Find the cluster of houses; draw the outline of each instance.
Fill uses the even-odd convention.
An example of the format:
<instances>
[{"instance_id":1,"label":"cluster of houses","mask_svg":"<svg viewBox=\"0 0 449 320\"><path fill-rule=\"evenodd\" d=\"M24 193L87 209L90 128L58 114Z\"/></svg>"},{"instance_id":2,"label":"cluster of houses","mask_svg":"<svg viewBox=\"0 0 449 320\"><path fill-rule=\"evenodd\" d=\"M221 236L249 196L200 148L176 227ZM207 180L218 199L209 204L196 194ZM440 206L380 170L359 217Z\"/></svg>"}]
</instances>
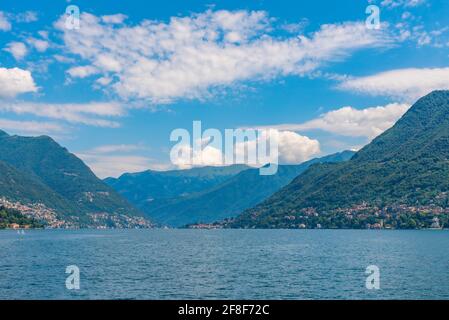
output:
<instances>
[{"instance_id":1,"label":"cluster of houses","mask_svg":"<svg viewBox=\"0 0 449 320\"><path fill-rule=\"evenodd\" d=\"M367 218L371 216L378 218L380 218L378 222L366 225L366 228L371 229L392 229L391 225L386 224L385 221L403 214L424 214L433 217L432 220L431 229L439 229L441 228L439 216L445 214L449 214L449 208L436 205L405 205L407 204L392 205L381 208L375 206L371 206L366 203L362 203L349 208L339 209L335 212L343 213L349 218L357 217L362 218Z\"/></svg>"},{"instance_id":2,"label":"cluster of houses","mask_svg":"<svg viewBox=\"0 0 449 320\"><path fill-rule=\"evenodd\" d=\"M17 202L11 201L1 196L0 201L0 205L6 208L19 211L22 214L27 217L32 218L37 221L44 222L47 227L52 228L59 228L66 227L67 222L58 218L54 210L47 208L43 203L27 204L27 205ZM10 228L19 228L19 226L15 226L14 223Z\"/></svg>"},{"instance_id":3,"label":"cluster of houses","mask_svg":"<svg viewBox=\"0 0 449 320\"><path fill-rule=\"evenodd\" d=\"M26 205L19 202L11 201L3 197L0 197L0 206L17 211L25 216L41 222L48 228L56 229L57 228L72 229L79 228L79 218L75 216L70 218L72 221L67 221L58 216L54 210L47 208L43 203L28 204ZM89 215L91 221L88 225L98 229L117 228L149 228L153 226L149 221L142 217L133 217L125 215L114 215L106 213L95 213ZM27 227L12 223L9 227L13 229L25 228Z\"/></svg>"},{"instance_id":4,"label":"cluster of houses","mask_svg":"<svg viewBox=\"0 0 449 320\"><path fill-rule=\"evenodd\" d=\"M430 229L442 229L440 216L449 214L449 207L445 207L434 204L426 205L410 205L402 204L380 207L364 202L348 208L341 208L333 209L327 212L323 212L319 213L315 208L311 207L301 209L299 213L292 208L288 214L282 218L286 221L290 221L294 227L303 229L312 227L304 221L310 221L313 225L313 227L318 229L322 226L318 224L313 224L313 218L322 215L328 216L331 218L335 216L343 216L350 221L354 219L370 221L363 226L368 229L393 229L393 225L388 224L403 215L416 215L421 214L429 217ZM372 217L377 218L372 223ZM301 222L299 225L296 221Z\"/></svg>"},{"instance_id":5,"label":"cluster of houses","mask_svg":"<svg viewBox=\"0 0 449 320\"><path fill-rule=\"evenodd\" d=\"M149 221L142 217L122 215L113 215L106 213L94 213L89 215L91 219L92 223L96 229L108 229L112 227L115 228L136 228L140 229L145 228L151 228L152 224Z\"/></svg>"}]
</instances>

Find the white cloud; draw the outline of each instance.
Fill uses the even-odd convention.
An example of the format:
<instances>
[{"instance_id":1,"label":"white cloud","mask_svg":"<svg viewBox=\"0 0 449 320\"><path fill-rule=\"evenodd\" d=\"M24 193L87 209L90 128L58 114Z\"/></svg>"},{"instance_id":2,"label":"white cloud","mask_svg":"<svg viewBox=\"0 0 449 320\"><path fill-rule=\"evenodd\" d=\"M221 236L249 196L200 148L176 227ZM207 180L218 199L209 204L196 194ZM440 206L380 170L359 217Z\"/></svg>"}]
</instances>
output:
<instances>
[{"instance_id":1,"label":"white cloud","mask_svg":"<svg viewBox=\"0 0 449 320\"><path fill-rule=\"evenodd\" d=\"M445 90L449 89L449 67L447 68L420 68L398 69L379 73L374 75L363 77L355 77L344 80L337 87L342 90L351 91L377 96L386 96L400 99L407 102L412 102L418 98L423 96L434 90Z\"/></svg>"},{"instance_id":2,"label":"white cloud","mask_svg":"<svg viewBox=\"0 0 449 320\"><path fill-rule=\"evenodd\" d=\"M175 152L171 156L171 160L172 164L178 168L183 169L188 169L197 166L220 166L224 165L224 156L221 150L218 148L208 145L210 141L210 138L205 138L195 142L201 145L201 150L195 151L192 146L188 144L178 145L174 147Z\"/></svg>"},{"instance_id":3,"label":"white cloud","mask_svg":"<svg viewBox=\"0 0 449 320\"><path fill-rule=\"evenodd\" d=\"M71 77L76 78L85 78L95 74L98 72L97 68L96 68L92 66L77 66L79 67L74 67L67 70L67 72Z\"/></svg>"},{"instance_id":4,"label":"white cloud","mask_svg":"<svg viewBox=\"0 0 449 320\"><path fill-rule=\"evenodd\" d=\"M24 12L14 15L14 20L20 23L29 23L34 22L38 20L38 16L37 12L31 11L27 11L25 12Z\"/></svg>"},{"instance_id":5,"label":"white cloud","mask_svg":"<svg viewBox=\"0 0 449 320\"><path fill-rule=\"evenodd\" d=\"M62 120L72 123L77 123L87 125L102 127L118 127L121 125L118 122L103 118L106 117L118 117L124 115L124 111L121 105L116 103L96 103L74 104L65 103L63 104L39 103L27 102L11 102L5 101L0 104L0 111L11 112L21 115L22 114L31 114L36 116Z\"/></svg>"},{"instance_id":6,"label":"white cloud","mask_svg":"<svg viewBox=\"0 0 449 320\"><path fill-rule=\"evenodd\" d=\"M118 145L105 145L97 147L91 150L93 152L98 154L102 154L118 152L129 152L134 151L141 150L144 148L140 145L126 144L122 144Z\"/></svg>"},{"instance_id":7,"label":"white cloud","mask_svg":"<svg viewBox=\"0 0 449 320\"><path fill-rule=\"evenodd\" d=\"M332 25L324 25L317 31L308 36L298 34L281 38L273 37L271 33L274 27L271 19L265 11L209 11L184 17L172 17L169 23L145 20L138 25L112 24L112 18L99 17L86 13L81 16L83 27L78 30L66 30L63 17L56 23L56 27L63 32L63 38L67 51L78 56L101 72L101 77L117 79L105 85L124 99L142 99L156 103L169 102L180 98L199 99L207 97L218 87L226 88L243 81L267 80L286 75L302 75L314 70L325 63L342 59L355 50L390 45L389 38L385 30L367 30L363 23L350 22ZM123 22L121 18L114 22Z\"/></svg>"},{"instance_id":8,"label":"white cloud","mask_svg":"<svg viewBox=\"0 0 449 320\"><path fill-rule=\"evenodd\" d=\"M77 153L75 154L85 162L99 178L113 177L117 177L126 172L138 172L142 171L147 170L151 167L151 162L149 158L143 156L127 155L101 155L93 153Z\"/></svg>"},{"instance_id":9,"label":"white cloud","mask_svg":"<svg viewBox=\"0 0 449 320\"><path fill-rule=\"evenodd\" d=\"M320 153L320 145L318 141L298 134L298 133L290 131L279 131L279 154L281 163L294 164L298 164L305 161L310 159L313 156Z\"/></svg>"},{"instance_id":10,"label":"white cloud","mask_svg":"<svg viewBox=\"0 0 449 320\"><path fill-rule=\"evenodd\" d=\"M102 22L112 24L120 24L124 22L128 17L126 15L122 14L117 14L113 15L106 15L101 17Z\"/></svg>"},{"instance_id":11,"label":"white cloud","mask_svg":"<svg viewBox=\"0 0 449 320\"><path fill-rule=\"evenodd\" d=\"M193 152L192 148L186 145L181 148L183 148L182 152L191 153L193 157L187 161L183 161L186 159L180 158L175 160L173 164L182 169L186 169L190 168L194 166L220 166L224 165L223 158L223 154L221 150L211 146L205 146L201 152Z\"/></svg>"},{"instance_id":12,"label":"white cloud","mask_svg":"<svg viewBox=\"0 0 449 320\"><path fill-rule=\"evenodd\" d=\"M288 131L273 130L274 132L269 135L268 130L264 130L254 139L234 143L234 148L233 152L235 157L234 163L239 164L245 164L250 166L259 167L269 162L273 163L290 164L297 164L308 160L313 156L320 153L320 145L318 141L298 134L294 132ZM177 146L174 153L179 157L172 157L173 164L179 168L184 169L190 168L196 166L219 166L228 165L231 163L225 163L225 155L223 150L210 143L210 138L205 138L200 141L202 148L201 150L195 150L189 145L185 145ZM262 159L257 159L257 148L264 143L268 144L268 139L275 139L275 143L278 147L278 153L272 152ZM191 155L189 158L184 155Z\"/></svg>"},{"instance_id":13,"label":"white cloud","mask_svg":"<svg viewBox=\"0 0 449 320\"><path fill-rule=\"evenodd\" d=\"M37 13L32 11L28 11L16 14L13 14L2 11L0 11L0 31L10 31L12 28L11 20L20 23L26 23L33 22L38 20Z\"/></svg>"},{"instance_id":14,"label":"white cloud","mask_svg":"<svg viewBox=\"0 0 449 320\"><path fill-rule=\"evenodd\" d=\"M418 47L429 46L436 48L442 48L448 39L447 34L449 27L443 24L443 26L437 24L438 28L434 29L430 29L428 24L423 23L420 18L416 17L409 11L405 11L401 16L401 21L391 25L395 28L393 29L392 33L396 33L395 37L399 43L400 42L408 41L415 42Z\"/></svg>"},{"instance_id":15,"label":"white cloud","mask_svg":"<svg viewBox=\"0 0 449 320\"><path fill-rule=\"evenodd\" d=\"M27 39L27 43L32 46L38 51L40 52L44 52L48 49L49 45L49 42L45 40L38 39L31 37Z\"/></svg>"},{"instance_id":16,"label":"white cloud","mask_svg":"<svg viewBox=\"0 0 449 320\"><path fill-rule=\"evenodd\" d=\"M38 31L39 36L40 36L44 39L48 40L49 38L49 32L44 30L39 30L41 31Z\"/></svg>"},{"instance_id":17,"label":"white cloud","mask_svg":"<svg viewBox=\"0 0 449 320\"><path fill-rule=\"evenodd\" d=\"M108 77L101 77L96 80L96 83L102 86L106 86L110 84L113 80L112 78Z\"/></svg>"},{"instance_id":18,"label":"white cloud","mask_svg":"<svg viewBox=\"0 0 449 320\"><path fill-rule=\"evenodd\" d=\"M5 119L0 118L0 129L5 130L10 130L16 133L27 134L43 134L60 133L64 131L64 128L59 124L51 122L26 121L20 121Z\"/></svg>"},{"instance_id":19,"label":"white cloud","mask_svg":"<svg viewBox=\"0 0 449 320\"><path fill-rule=\"evenodd\" d=\"M422 5L428 1L426 0L383 0L381 3L381 5L388 8L405 7L416 7Z\"/></svg>"},{"instance_id":20,"label":"white cloud","mask_svg":"<svg viewBox=\"0 0 449 320\"><path fill-rule=\"evenodd\" d=\"M13 55L13 56L16 60L20 60L24 58L28 51L28 50L25 44L21 42L15 42L15 41L7 44L7 45L3 50Z\"/></svg>"},{"instance_id":21,"label":"white cloud","mask_svg":"<svg viewBox=\"0 0 449 320\"><path fill-rule=\"evenodd\" d=\"M164 166L153 164L151 159L145 156L130 154L133 152L146 149L141 145L136 145L123 144L119 145L104 145L85 151L77 153L77 156L87 163L99 178L113 177L117 177L126 172L138 172L150 169L151 168L164 168Z\"/></svg>"},{"instance_id":22,"label":"white cloud","mask_svg":"<svg viewBox=\"0 0 449 320\"><path fill-rule=\"evenodd\" d=\"M304 18L299 21L301 22L292 23L288 23L281 26L282 29L290 33L298 33L304 30L309 24L309 20L305 18Z\"/></svg>"},{"instance_id":23,"label":"white cloud","mask_svg":"<svg viewBox=\"0 0 449 320\"><path fill-rule=\"evenodd\" d=\"M12 27L10 22L7 16L4 12L0 11L0 31L10 31Z\"/></svg>"},{"instance_id":24,"label":"white cloud","mask_svg":"<svg viewBox=\"0 0 449 320\"><path fill-rule=\"evenodd\" d=\"M57 54L56 54L52 57L58 62L67 64L70 63L75 63L75 59L61 55Z\"/></svg>"},{"instance_id":25,"label":"white cloud","mask_svg":"<svg viewBox=\"0 0 449 320\"><path fill-rule=\"evenodd\" d=\"M348 106L322 114L320 117L301 124L285 124L284 125L270 126L280 130L305 131L310 130L321 130L345 136L360 137L366 137L370 140L377 136L394 125L399 118L410 108L410 104L403 104L393 103L387 105L367 108L359 110Z\"/></svg>"},{"instance_id":26,"label":"white cloud","mask_svg":"<svg viewBox=\"0 0 449 320\"><path fill-rule=\"evenodd\" d=\"M0 68L0 97L7 98L14 97L20 94L30 92L37 92L37 88L35 84L31 74L29 71L16 68L6 69L8 68Z\"/></svg>"}]
</instances>

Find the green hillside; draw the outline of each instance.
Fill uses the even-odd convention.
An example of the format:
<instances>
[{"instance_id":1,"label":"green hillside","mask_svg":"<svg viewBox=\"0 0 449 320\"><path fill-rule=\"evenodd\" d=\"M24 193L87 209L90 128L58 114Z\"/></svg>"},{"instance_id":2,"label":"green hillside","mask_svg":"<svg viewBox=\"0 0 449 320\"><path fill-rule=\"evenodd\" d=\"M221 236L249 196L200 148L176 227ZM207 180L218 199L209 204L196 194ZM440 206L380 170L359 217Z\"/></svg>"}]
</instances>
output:
<instances>
[{"instance_id":1,"label":"green hillside","mask_svg":"<svg viewBox=\"0 0 449 320\"><path fill-rule=\"evenodd\" d=\"M349 161L344 163L315 165L298 177L293 182L264 202L240 215L230 226L234 227L295 228L301 226L316 227L318 223L324 227L363 227L367 224L373 224L388 221L392 227L412 228L417 227L428 227L432 217L438 215L443 221L447 221L449 199L449 91L435 91L415 103L412 107L393 127L382 134L361 150Z\"/></svg>"},{"instance_id":2,"label":"green hillside","mask_svg":"<svg viewBox=\"0 0 449 320\"><path fill-rule=\"evenodd\" d=\"M5 198L12 201L24 204L31 204L42 203L47 207L56 211L61 218L77 222L81 226L93 223L88 215L97 214L139 216L143 214L131 205L106 184L95 176L89 168L79 159L47 136L33 137L10 136L1 130L0 135L0 198Z\"/></svg>"},{"instance_id":3,"label":"green hillside","mask_svg":"<svg viewBox=\"0 0 449 320\"><path fill-rule=\"evenodd\" d=\"M287 184L298 175L314 163L327 162L336 162L345 161L351 158L354 153L350 151L346 151L341 153L311 160L299 165L279 165L278 172L274 175L260 175L259 169L251 169L245 170L217 185L202 192L186 196L149 202L141 208L152 219L161 223L176 226L180 226L197 222L208 223L227 218L233 218L244 210L253 206L262 201Z\"/></svg>"},{"instance_id":4,"label":"green hillside","mask_svg":"<svg viewBox=\"0 0 449 320\"><path fill-rule=\"evenodd\" d=\"M74 206L60 195L47 186L38 179L29 175L20 172L12 166L0 160L0 197L3 197L12 201L16 201L26 203L44 203L58 209L64 210L68 213L73 213L76 211Z\"/></svg>"}]
</instances>

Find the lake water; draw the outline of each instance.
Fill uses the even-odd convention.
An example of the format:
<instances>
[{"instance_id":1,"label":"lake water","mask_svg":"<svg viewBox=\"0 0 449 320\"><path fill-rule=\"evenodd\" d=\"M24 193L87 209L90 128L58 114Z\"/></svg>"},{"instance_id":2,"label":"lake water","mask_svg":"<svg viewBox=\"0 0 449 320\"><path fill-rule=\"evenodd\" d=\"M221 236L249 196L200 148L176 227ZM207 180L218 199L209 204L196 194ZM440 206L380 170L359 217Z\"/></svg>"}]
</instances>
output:
<instances>
[{"instance_id":1,"label":"lake water","mask_svg":"<svg viewBox=\"0 0 449 320\"><path fill-rule=\"evenodd\" d=\"M449 231L385 231L323 230L112 230L103 231L83 230L79 231L45 230L27 231L26 235L19 235L13 230L2 230L0 234L0 298L7 299L262 299L449 299ZM366 268L371 264L380 268L380 290L369 290L365 288ZM68 265L77 265L80 270L80 290L68 290L65 285L67 275L65 271Z\"/></svg>"}]
</instances>

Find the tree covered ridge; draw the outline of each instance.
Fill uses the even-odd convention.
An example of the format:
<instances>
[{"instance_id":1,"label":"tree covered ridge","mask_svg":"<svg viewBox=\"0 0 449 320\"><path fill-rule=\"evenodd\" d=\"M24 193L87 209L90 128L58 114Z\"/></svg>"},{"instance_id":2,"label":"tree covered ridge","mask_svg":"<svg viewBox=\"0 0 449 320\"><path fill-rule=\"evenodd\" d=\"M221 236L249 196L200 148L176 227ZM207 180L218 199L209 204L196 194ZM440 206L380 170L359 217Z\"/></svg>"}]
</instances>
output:
<instances>
[{"instance_id":1,"label":"tree covered ridge","mask_svg":"<svg viewBox=\"0 0 449 320\"><path fill-rule=\"evenodd\" d=\"M382 216L388 211L393 215L403 216L412 213L434 215L441 214L444 219L448 207L449 171L449 91L435 91L417 101L409 110L393 127L386 131L361 150L349 161L343 163L317 164L312 166L287 186L259 205L246 211L231 223L232 227L297 227L312 219L305 219L304 210L310 208L316 211L317 216L324 220L317 224L335 226L330 220L348 216L350 220L360 215L368 207L372 212ZM429 219L420 219L418 225L427 226ZM360 212L352 210L358 206L365 206ZM351 226L350 222L343 225Z\"/></svg>"},{"instance_id":2,"label":"tree covered ridge","mask_svg":"<svg viewBox=\"0 0 449 320\"><path fill-rule=\"evenodd\" d=\"M96 177L92 171L78 158L48 136L31 137L11 136L1 130L0 135L0 196L14 203L22 205L43 204L46 208L55 210L60 221L65 221L71 225L84 226L93 226L99 224L99 215L102 221L106 219L104 215L110 215L120 217L119 221L127 221L126 216L141 216L142 214L104 182Z\"/></svg>"}]
</instances>

